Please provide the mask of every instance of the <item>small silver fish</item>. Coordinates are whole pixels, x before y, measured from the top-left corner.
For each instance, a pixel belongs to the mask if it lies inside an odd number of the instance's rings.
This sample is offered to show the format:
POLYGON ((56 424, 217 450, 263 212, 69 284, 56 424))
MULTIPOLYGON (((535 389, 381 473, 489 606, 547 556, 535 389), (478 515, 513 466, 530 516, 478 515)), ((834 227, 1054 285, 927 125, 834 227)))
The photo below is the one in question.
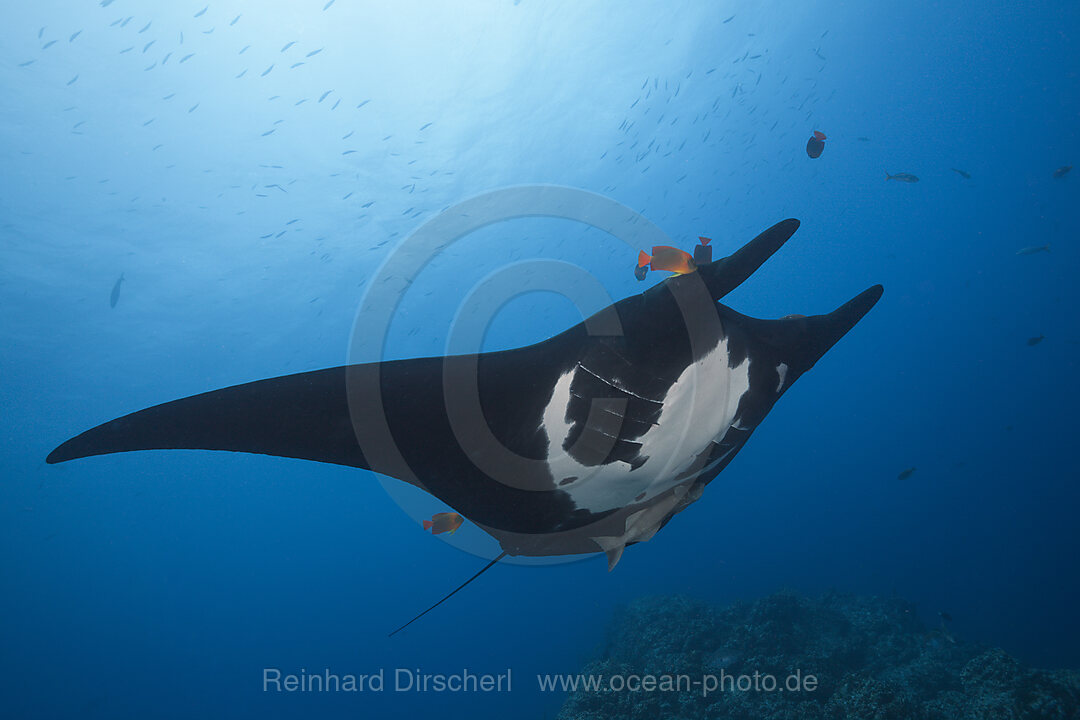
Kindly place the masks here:
POLYGON ((1026 247, 1021 249, 1016 252, 1016 255, 1020 256, 1025 255, 1033 255, 1042 252, 1050 252, 1050 244, 1044 244, 1046 245, 1026 247))

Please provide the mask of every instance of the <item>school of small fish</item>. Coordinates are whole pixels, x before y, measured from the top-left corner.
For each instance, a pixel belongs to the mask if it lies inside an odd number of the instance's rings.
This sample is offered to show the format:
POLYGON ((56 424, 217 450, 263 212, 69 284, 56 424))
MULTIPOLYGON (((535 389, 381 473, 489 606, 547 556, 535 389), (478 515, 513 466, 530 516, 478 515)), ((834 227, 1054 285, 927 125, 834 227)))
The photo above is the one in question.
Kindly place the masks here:
MULTIPOLYGON (((715 56, 668 75, 651 74, 627 89, 625 108, 610 126, 617 137, 593 159, 611 170, 607 175, 649 174, 656 164, 737 145, 750 150, 766 135, 790 148, 779 164, 781 171, 811 159, 823 164, 840 148, 850 151, 853 140, 868 144, 871 138, 830 132, 836 148, 826 153, 826 133, 819 127, 817 109, 828 105, 839 88, 828 86, 829 30, 824 30, 795 54, 776 52, 736 13, 716 21, 724 42, 743 41, 740 51, 721 61, 715 56), (680 111, 679 95, 688 89, 707 101, 688 114, 680 111), (728 130, 733 114, 749 121, 728 130), (798 150, 805 141, 805 159, 798 150)), ((290 125, 296 113, 334 113, 339 116, 370 118, 380 99, 374 96, 351 96, 361 84, 313 87, 291 80, 332 59, 336 49, 311 33, 262 41, 245 33, 247 15, 226 12, 212 4, 189 9, 182 24, 159 17, 113 14, 114 0, 98 0, 99 11, 108 13, 96 27, 38 28, 31 40, 38 51, 12 63, 39 82, 48 82, 45 68, 66 54, 88 46, 108 48, 111 57, 153 77, 169 77, 141 116, 132 117, 126 131, 141 139, 147 151, 163 159, 171 153, 167 133, 178 116, 196 118, 219 109, 220 100, 198 95, 205 81, 179 82, 175 73, 219 74, 238 86, 266 88, 265 103, 273 114, 248 131, 270 158, 299 138, 290 125), (235 59, 227 68, 220 58, 235 59)), ((439 117, 415 117, 415 124, 373 132, 354 129, 335 133, 339 166, 327 172, 341 184, 335 200, 355 209, 353 218, 358 224, 393 214, 411 222, 441 208, 424 200, 426 193, 454 180, 452 170, 429 164, 417 149, 440 133, 439 117), (396 163, 402 201, 399 207, 379 209, 366 193, 361 171, 372 154, 396 163)), ((282 164, 269 160, 249 169, 252 177, 221 187, 219 197, 243 194, 265 203, 284 203, 303 179, 282 164)), ((76 104, 107 69, 70 66, 57 82, 73 99, 65 109, 70 133, 91 140, 99 128, 76 104)), ((643 280, 648 269, 687 274, 712 255, 705 238, 692 255, 676 247, 655 247, 641 255, 633 274, 643 280)), ((707 175, 688 161, 687 170, 672 182, 693 204, 721 209, 737 198, 717 196, 707 175)), ((264 243, 300 237, 312 243, 312 254, 329 263, 334 258, 321 237, 311 238, 301 217, 259 228, 252 235, 264 243)), ((954 182, 978 182, 966 168, 928 169, 924 186, 955 173, 954 182)), ((885 172, 885 180, 911 186, 921 178, 903 167, 904 172, 885 172)), ((108 177, 82 178, 110 196, 120 194, 108 177)), ((1042 172, 1057 182, 1071 183, 1071 164, 1042 172)), ((1017 249, 1017 257, 1050 253, 1048 244, 1017 249)), ((110 293, 110 306, 116 308, 120 295, 122 274, 110 293)), ((331 0, 313 10, 333 14, 341 9, 331 0)), ((395 231, 369 250, 378 251, 400 233, 395 231)), ((619 188, 613 182, 596 190, 610 194, 619 188)), ((732 177, 745 169, 734 165, 726 170, 732 177)), ((899 190, 888 184, 892 193, 918 192, 918 188, 899 190)), ((1028 340, 1031 347, 1043 341, 1041 334, 1028 340)), ((73 173, 65 178, 68 183, 81 179, 73 173)))

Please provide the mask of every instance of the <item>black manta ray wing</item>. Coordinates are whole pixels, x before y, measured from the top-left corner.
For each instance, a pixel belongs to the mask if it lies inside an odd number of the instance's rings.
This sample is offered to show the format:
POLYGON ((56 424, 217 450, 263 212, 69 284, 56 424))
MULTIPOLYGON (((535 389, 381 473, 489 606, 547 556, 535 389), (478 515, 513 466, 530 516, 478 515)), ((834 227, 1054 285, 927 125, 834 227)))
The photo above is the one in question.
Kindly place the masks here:
POLYGON ((195 449, 236 451, 305 459, 363 468, 369 467, 357 443, 350 423, 345 388, 345 368, 340 367, 257 381, 204 393, 141 410, 100 425, 66 441, 49 454, 45 461, 51 464, 91 456, 139 450, 166 449, 195 449))
MULTIPOLYGON (((244 452, 310 460, 379 471, 422 487, 476 522, 526 532, 555 523, 546 514, 566 515, 557 501, 546 503, 536 501, 555 485, 535 464, 509 487, 492 479, 478 469, 457 435, 471 433, 468 422, 453 428, 444 401, 444 372, 456 372, 462 357, 414 359, 338 367, 262 380, 204 393, 141 410, 92 428, 57 447, 45 460, 51 464, 89 456, 140 450, 167 449, 199 449, 244 452), (383 419, 405 467, 368 458, 358 437, 372 438, 366 418, 355 419, 348 400, 365 386, 349 376, 367 374, 377 369, 385 414, 383 419)), ((539 420, 529 418, 540 410, 523 400, 533 381, 544 376, 536 367, 546 365, 551 350, 542 343, 528 348, 472 356, 478 370, 481 407, 494 437, 520 456, 536 456, 547 444, 538 432, 539 420)))

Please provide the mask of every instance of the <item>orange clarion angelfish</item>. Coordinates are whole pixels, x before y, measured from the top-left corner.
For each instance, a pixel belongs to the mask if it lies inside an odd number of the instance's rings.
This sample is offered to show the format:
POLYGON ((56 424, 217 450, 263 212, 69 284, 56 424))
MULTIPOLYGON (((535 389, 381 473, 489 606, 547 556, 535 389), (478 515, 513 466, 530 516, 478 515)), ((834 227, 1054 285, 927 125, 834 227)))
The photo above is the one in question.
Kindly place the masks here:
POLYGON ((462 524, 464 519, 460 514, 453 512, 441 512, 433 515, 431 520, 423 520, 423 527, 425 531, 429 530, 436 535, 446 532, 452 535, 462 524))
POLYGON ((638 264, 639 269, 650 265, 652 270, 659 270, 672 272, 678 274, 686 274, 694 272, 697 268, 693 258, 690 254, 680 249, 669 246, 653 246, 651 256, 643 251, 639 251, 638 264))

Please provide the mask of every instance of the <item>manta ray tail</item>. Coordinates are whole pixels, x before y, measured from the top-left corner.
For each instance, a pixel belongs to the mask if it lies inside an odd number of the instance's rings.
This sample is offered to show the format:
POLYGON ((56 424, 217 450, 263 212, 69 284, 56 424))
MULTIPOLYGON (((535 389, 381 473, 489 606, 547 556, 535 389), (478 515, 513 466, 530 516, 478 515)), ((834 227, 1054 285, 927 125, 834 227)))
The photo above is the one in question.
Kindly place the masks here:
POLYGON ((390 638, 416 621, 447 600, 493 566, 500 560, 508 554, 505 550, 483 567, 483 568, 438 601, 420 613, 404 624, 388 634, 390 638))

